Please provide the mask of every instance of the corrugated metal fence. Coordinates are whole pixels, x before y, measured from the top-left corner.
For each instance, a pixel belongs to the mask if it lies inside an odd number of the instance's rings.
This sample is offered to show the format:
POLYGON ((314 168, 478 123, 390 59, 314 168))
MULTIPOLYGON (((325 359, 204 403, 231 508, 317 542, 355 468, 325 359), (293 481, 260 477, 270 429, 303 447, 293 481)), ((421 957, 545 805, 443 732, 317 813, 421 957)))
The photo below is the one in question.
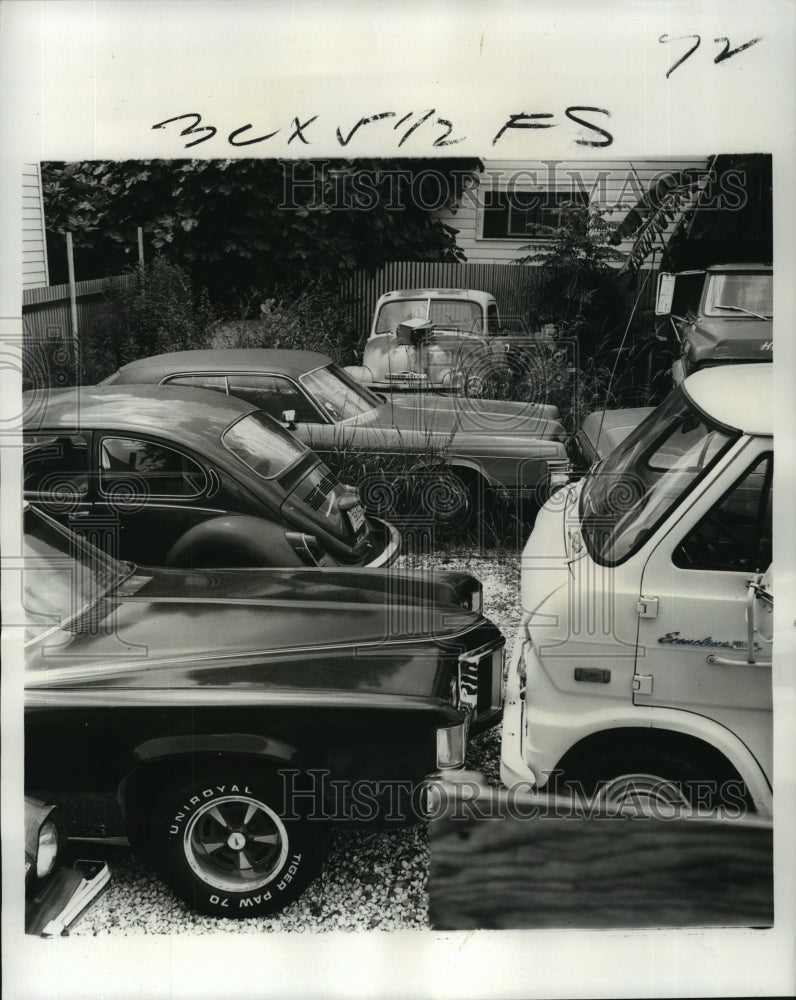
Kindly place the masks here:
MULTIPOLYGON (((386 291, 411 287, 460 288, 479 289, 494 295, 504 319, 514 316, 526 317, 531 308, 542 276, 538 268, 506 264, 480 264, 425 262, 394 262, 386 265, 373 275, 360 271, 341 284, 340 297, 352 310, 355 329, 360 340, 367 336, 377 300, 386 291)), ((71 321, 69 284, 23 290, 23 315, 25 332, 31 340, 63 340, 71 338, 71 321)), ((111 307, 106 296, 107 289, 131 284, 135 279, 133 274, 76 283, 78 334, 83 334, 107 315, 111 307)), ((621 278, 628 316, 638 295, 637 315, 654 304, 656 280, 655 272, 644 271, 621 278)))
MULTIPOLYGON (((38 341, 69 340, 72 335, 72 326, 69 284, 23 289, 23 325, 26 336, 31 340, 38 341)), ((135 280, 133 274, 80 282, 75 285, 77 304, 77 318, 78 334, 85 333, 110 312, 111 306, 106 295, 108 289, 132 284, 135 280)))
MULTIPOLYGON (((341 286, 341 297, 351 308, 359 341, 367 336, 378 298, 387 291, 414 287, 437 288, 463 288, 478 289, 494 295, 504 320, 512 316, 526 317, 531 310, 543 275, 538 267, 512 264, 481 264, 425 262, 394 262, 386 265, 373 275, 360 271, 341 286)), ((636 310, 637 315, 654 304, 656 281, 656 273, 644 270, 637 275, 625 275, 620 278, 628 316, 640 291, 640 295, 636 310)))

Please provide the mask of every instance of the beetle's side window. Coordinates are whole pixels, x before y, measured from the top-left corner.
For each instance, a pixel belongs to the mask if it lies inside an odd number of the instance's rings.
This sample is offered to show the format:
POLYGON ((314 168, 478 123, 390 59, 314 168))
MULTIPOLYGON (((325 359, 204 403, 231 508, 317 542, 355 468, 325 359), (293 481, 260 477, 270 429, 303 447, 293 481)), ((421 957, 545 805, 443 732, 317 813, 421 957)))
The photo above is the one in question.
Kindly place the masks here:
POLYGON ((189 497, 199 495, 205 488, 207 478, 201 467, 192 459, 178 451, 155 442, 132 438, 104 437, 100 445, 100 489, 102 493, 122 498, 131 503, 151 497, 189 497))
POLYGON ((24 489, 26 493, 40 496, 69 495, 78 498, 88 493, 88 441, 83 435, 70 435, 38 434, 26 435, 24 445, 24 489))
POLYGON ((688 569, 706 569, 757 573, 765 571, 772 561, 772 493, 773 455, 769 453, 759 458, 755 463, 694 527, 675 550, 673 560, 678 567, 688 569))
POLYGON ((320 422, 320 416, 301 390, 289 379, 278 376, 256 375, 228 375, 229 393, 255 405, 277 420, 282 422, 284 410, 295 410, 295 419, 299 422, 320 422))
POLYGON ((220 375, 200 374, 184 375, 173 377, 167 380, 167 384, 187 387, 211 389, 223 393, 227 392, 226 378, 220 375))

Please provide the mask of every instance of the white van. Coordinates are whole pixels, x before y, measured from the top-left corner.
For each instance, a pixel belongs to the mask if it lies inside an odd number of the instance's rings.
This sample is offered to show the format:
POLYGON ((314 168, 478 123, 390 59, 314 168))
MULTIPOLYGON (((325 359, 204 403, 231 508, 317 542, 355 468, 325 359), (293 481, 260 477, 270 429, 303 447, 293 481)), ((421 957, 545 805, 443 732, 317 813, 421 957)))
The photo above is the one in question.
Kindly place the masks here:
POLYGON ((772 721, 771 652, 773 599, 771 590, 773 438, 772 365, 736 365, 705 369, 690 376, 584 479, 555 493, 540 512, 522 557, 523 618, 509 672, 503 729, 501 778, 506 785, 524 781, 545 788, 552 773, 607 801, 667 801, 710 806, 730 802, 770 815, 772 807, 772 721))

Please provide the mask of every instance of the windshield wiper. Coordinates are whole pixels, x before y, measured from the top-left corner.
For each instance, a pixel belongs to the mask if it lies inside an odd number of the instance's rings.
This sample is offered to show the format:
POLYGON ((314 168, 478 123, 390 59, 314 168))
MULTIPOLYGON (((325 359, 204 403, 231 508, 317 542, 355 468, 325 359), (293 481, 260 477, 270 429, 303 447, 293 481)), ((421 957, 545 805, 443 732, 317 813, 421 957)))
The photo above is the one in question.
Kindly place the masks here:
POLYGON ((735 311, 758 318, 762 320, 769 320, 774 317, 771 315, 764 315, 737 305, 727 305, 719 304, 713 306, 713 309, 731 311, 735 311))

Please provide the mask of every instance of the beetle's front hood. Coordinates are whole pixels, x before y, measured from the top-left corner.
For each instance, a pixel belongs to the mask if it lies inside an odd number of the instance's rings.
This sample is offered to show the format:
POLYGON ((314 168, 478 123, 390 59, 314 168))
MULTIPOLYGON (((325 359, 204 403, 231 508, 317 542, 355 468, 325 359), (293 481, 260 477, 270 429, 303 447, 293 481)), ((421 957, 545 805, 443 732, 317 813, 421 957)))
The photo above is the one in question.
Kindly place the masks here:
MULTIPOLYGON (((183 688, 207 685, 231 688, 263 683, 263 666, 271 665, 267 682, 277 686, 328 687, 362 684, 363 673, 371 676, 370 685, 380 687, 379 657, 387 668, 392 654, 399 660, 438 658, 439 647, 483 626, 496 632, 480 615, 464 606, 479 586, 469 575, 456 573, 427 576, 371 570, 244 571, 226 570, 190 572, 146 569, 131 577, 92 614, 73 624, 69 630, 57 630, 28 648, 27 688, 86 685, 183 688)), ((406 679, 410 687, 419 684, 414 672, 406 679)))

